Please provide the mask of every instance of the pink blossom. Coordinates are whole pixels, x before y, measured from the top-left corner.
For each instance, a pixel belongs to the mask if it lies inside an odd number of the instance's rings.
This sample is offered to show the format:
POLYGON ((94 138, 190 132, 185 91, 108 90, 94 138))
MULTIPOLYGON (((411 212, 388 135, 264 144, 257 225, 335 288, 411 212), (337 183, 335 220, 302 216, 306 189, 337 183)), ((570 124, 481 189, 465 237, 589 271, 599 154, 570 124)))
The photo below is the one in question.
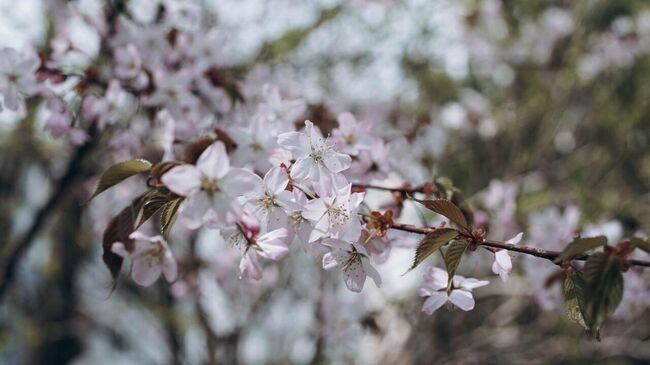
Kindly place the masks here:
POLYGON ((288 232, 286 228, 277 229, 258 236, 259 230, 259 223, 254 216, 249 213, 244 211, 238 220, 237 227, 231 228, 225 228, 221 230, 222 237, 232 246, 240 248, 242 255, 240 263, 240 278, 244 278, 258 280, 262 278, 262 266, 259 260, 258 256, 274 261, 278 261, 284 258, 289 253, 288 242, 288 232))
POLYGON ((475 305, 475 301, 472 295, 472 290, 489 284, 489 281, 463 277, 458 275, 454 275, 450 288, 448 288, 448 273, 444 270, 434 267, 430 267, 423 276, 423 281, 420 286, 419 291, 420 296, 427 297, 422 307, 422 311, 429 315, 444 305, 445 303, 450 302, 465 312, 473 309, 475 305))
POLYGON ((304 206, 302 216, 314 224, 314 228, 309 238, 310 243, 325 237, 335 238, 351 242, 355 241, 360 237, 362 226, 359 218, 357 215, 358 208, 363 200, 364 193, 351 193, 351 186, 344 177, 340 176, 329 179, 324 179, 321 185, 315 186, 319 197, 310 201, 304 206))
POLYGON ((292 167, 291 174, 293 178, 300 180, 306 180, 319 181, 321 177, 330 173, 337 173, 345 170, 350 167, 351 160, 350 156, 335 151, 331 142, 324 139, 319 132, 314 126, 312 122, 307 120, 305 123, 305 133, 299 132, 289 132, 278 135, 277 143, 282 147, 290 151, 296 160, 292 167))
MULTIPOLYGON (((495 260, 492 266, 492 270, 494 274, 498 274, 505 283, 508 279, 508 277, 512 270, 512 263, 511 258, 508 251, 502 249, 495 252, 495 260)), ((505 242, 505 243, 516 245, 521 241, 524 232, 520 232, 514 237, 505 242)))
MULTIPOLYGON (((36 91, 36 77, 35 73, 40 63, 39 59, 32 55, 22 55, 16 50, 12 48, 0 48, 0 93, 4 98, 4 105, 10 110, 17 111, 22 104, 25 96, 31 94, 36 91)), ((2 111, 2 104, 0 104, 0 111, 2 111)))
POLYGON ((363 247, 359 245, 351 245, 345 241, 334 239, 328 239, 323 243, 333 248, 333 250, 325 254, 322 259, 322 265, 325 270, 331 270, 338 267, 343 271, 345 278, 345 283, 349 290, 356 292, 362 291, 367 276, 371 278, 378 288, 381 284, 381 278, 378 272, 370 263, 367 253, 363 247))
POLYGON ((370 135, 370 129, 371 125, 366 121, 357 121, 355 117, 350 113, 345 112, 339 115, 337 119, 339 127, 332 131, 332 138, 336 143, 337 147, 339 147, 341 152, 349 154, 353 156, 357 155, 362 150, 369 150, 371 147, 372 139, 370 135))
POLYGON ((132 233, 129 237, 134 240, 134 249, 130 253, 122 242, 117 242, 112 245, 111 251, 124 258, 130 258, 133 264, 132 271, 133 280, 138 284, 144 286, 149 286, 156 282, 162 273, 169 283, 176 280, 177 276, 177 264, 174 257, 165 240, 160 236, 149 237, 137 231, 132 233))
POLYGON ((213 227, 226 223, 229 215, 237 205, 236 198, 253 192, 258 185, 259 177, 245 169, 230 167, 229 159, 222 141, 217 141, 203 152, 197 161, 196 166, 187 164, 176 166, 163 175, 161 179, 164 185, 178 195, 186 197, 179 210, 188 220, 188 228, 197 228, 203 224, 213 227))
POLYGON ((288 220, 287 211, 292 204, 292 196, 291 192, 285 190, 289 182, 289 177, 285 169, 278 167, 274 167, 267 172, 263 181, 257 180, 257 186, 254 188, 250 198, 249 203, 253 208, 253 212, 262 223, 263 229, 267 229, 271 230, 277 228, 286 227, 288 220))

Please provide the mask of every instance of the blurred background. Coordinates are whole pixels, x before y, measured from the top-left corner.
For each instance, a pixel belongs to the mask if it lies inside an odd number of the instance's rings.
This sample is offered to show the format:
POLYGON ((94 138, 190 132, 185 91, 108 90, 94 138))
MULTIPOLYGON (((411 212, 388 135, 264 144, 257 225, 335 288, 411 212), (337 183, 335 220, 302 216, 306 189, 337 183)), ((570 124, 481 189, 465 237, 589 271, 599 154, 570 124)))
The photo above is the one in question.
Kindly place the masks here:
MULTIPOLYGON (((614 242, 633 233, 650 233, 650 3, 640 0, 546 1, 470 0, 312 0, 130 0, 124 1, 0 0, 0 46, 48 52, 54 65, 71 76, 111 67, 102 55, 107 44, 124 42, 124 31, 109 36, 110 16, 126 18, 137 26, 130 34, 144 58, 157 55, 171 31, 203 37, 222 71, 248 100, 258 100, 263 85, 276 85, 288 99, 302 99, 306 105, 305 115, 329 133, 338 114, 347 111, 380 127, 395 157, 392 169, 397 173, 383 185, 417 184, 443 177, 459 188, 479 219, 489 222, 490 238, 506 239, 523 230, 525 245, 559 250, 575 233, 607 235, 614 242)), ((0 113, 0 332, 0 363, 13 364, 310 364, 407 364, 544 363, 640 364, 650 362, 649 273, 633 270, 625 273, 625 296, 598 343, 566 318, 552 263, 514 255, 514 272, 506 285, 490 273, 491 255, 478 251, 463 262, 460 274, 491 279, 492 285, 476 291, 477 305, 470 313, 446 308, 426 317, 417 289, 423 269, 401 276, 412 260, 417 236, 395 235, 387 261, 377 266, 385 282, 380 289, 368 283, 360 295, 347 291, 339 273, 322 271, 319 258, 295 248, 286 260, 266 269, 264 280, 254 284, 238 280, 238 252, 228 251, 216 232, 204 229, 192 233, 176 227, 169 242, 177 256, 193 259, 181 262, 186 277, 172 286, 162 280, 144 289, 125 279, 111 293, 111 277, 101 260, 101 234, 109 219, 142 190, 143 180, 133 179, 86 204, 101 171, 115 161, 156 155, 143 143, 153 132, 140 124, 126 125, 112 134, 88 135, 95 143, 75 143, 75 135, 55 136, 51 128, 52 107, 39 98, 29 98, 22 109, 0 113)), ((407 202, 402 219, 438 223, 407 202)), ((234 88, 214 96, 227 116, 234 88)), ((52 87, 67 95, 76 86, 74 82, 52 87)), ((371 205, 388 198, 374 191, 367 196, 371 205)), ((153 114, 139 108, 137 119, 154 121, 153 114)), ((197 120, 204 122, 206 112, 199 108, 197 120)))

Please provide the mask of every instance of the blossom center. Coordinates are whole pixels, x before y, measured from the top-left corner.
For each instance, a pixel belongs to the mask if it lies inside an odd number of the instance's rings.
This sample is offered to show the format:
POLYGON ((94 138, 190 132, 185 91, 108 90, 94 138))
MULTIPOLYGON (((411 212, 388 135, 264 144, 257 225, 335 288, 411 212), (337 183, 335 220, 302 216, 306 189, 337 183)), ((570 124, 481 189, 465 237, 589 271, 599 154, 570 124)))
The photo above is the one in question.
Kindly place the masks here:
POLYGON ((274 196, 270 195, 265 195, 264 198, 260 199, 261 204, 264 209, 267 210, 271 210, 275 204, 275 201, 274 196))
POLYGON ((311 153, 308 155, 317 163, 322 164, 324 156, 328 153, 330 147, 322 141, 321 141, 312 146, 311 144, 311 153))
POLYGON ((218 186, 216 180, 207 178, 203 178, 201 184, 201 189, 207 192, 214 192, 218 190, 218 186))
POLYGON ((289 215, 290 220, 296 224, 300 223, 300 222, 304 221, 304 219, 300 211, 295 211, 289 215))
POLYGON ((344 224, 350 217, 348 210, 343 207, 333 204, 326 207, 326 213, 328 216, 329 221, 331 226, 344 224))
POLYGON ((358 252, 349 252, 349 255, 343 266, 344 271, 346 271, 352 267, 353 265, 360 264, 361 262, 362 254, 358 252))

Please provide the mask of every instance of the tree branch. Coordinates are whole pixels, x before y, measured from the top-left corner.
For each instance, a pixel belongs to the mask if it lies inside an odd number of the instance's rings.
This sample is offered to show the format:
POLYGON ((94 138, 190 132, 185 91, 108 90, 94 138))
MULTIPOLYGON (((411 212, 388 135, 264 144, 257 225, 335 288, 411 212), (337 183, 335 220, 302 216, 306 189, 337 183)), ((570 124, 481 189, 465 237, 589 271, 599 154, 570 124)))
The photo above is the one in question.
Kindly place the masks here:
MULTIPOLYGON (((551 250, 545 250, 540 248, 510 244, 503 241, 491 240, 486 240, 480 245, 498 249, 504 249, 510 251, 517 252, 549 260, 552 262, 560 255, 560 252, 551 250)), ((436 231, 436 228, 424 227, 419 227, 411 225, 398 223, 393 223, 390 228, 413 233, 424 234, 436 231)), ((650 267, 650 262, 646 261, 632 259, 627 261, 631 266, 650 267)), ((589 255, 584 255, 575 258, 572 260, 586 261, 589 257, 589 255)))
POLYGON ((94 123, 89 132, 91 139, 81 146, 76 149, 65 172, 55 185, 53 191, 48 200, 37 212, 31 225, 24 235, 19 239, 10 243, 5 246, 0 259, 0 300, 10 285, 15 273, 16 268, 23 255, 29 248, 36 237, 58 205, 62 202, 76 182, 84 173, 82 166, 84 158, 93 147, 96 133, 94 123))

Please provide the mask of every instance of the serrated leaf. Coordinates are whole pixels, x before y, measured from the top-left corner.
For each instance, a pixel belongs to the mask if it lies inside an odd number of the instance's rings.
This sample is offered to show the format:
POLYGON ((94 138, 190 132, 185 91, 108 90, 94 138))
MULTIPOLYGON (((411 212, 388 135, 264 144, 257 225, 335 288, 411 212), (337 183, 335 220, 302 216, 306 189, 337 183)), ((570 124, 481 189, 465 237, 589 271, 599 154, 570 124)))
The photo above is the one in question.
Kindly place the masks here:
POLYGON ((568 318, 573 321, 581 325, 586 330, 590 330, 589 321, 587 320, 584 299, 585 282, 581 272, 572 272, 566 276, 563 289, 565 300, 565 307, 568 318))
POLYGON ((624 285, 621 270, 621 259, 614 253, 607 255, 603 253, 596 253, 590 256, 583 270, 584 278, 586 283, 584 295, 587 318, 589 318, 590 324, 590 329, 597 335, 600 329, 607 319, 615 310, 622 298, 624 285))
POLYGON ((554 261, 556 263, 560 263, 571 259, 577 256, 581 255, 590 250, 594 249, 598 247, 603 247, 607 245, 607 238, 604 236, 598 236, 594 237, 583 238, 579 237, 574 238, 572 242, 569 243, 561 253, 554 261))
POLYGON ((421 200, 413 198, 416 201, 423 205, 427 208, 439 214, 444 216, 449 219, 456 224, 466 230, 469 230, 469 225, 467 221, 460 208, 450 201, 443 199, 421 200))
POLYGON ((133 225, 138 228, 143 223, 150 218, 153 213, 165 205, 169 200, 169 196, 156 189, 151 189, 144 194, 133 206, 134 221, 133 225))
POLYGON ((414 260, 412 265, 407 272, 411 271, 429 256, 455 238, 458 234, 457 230, 450 228, 443 228, 427 234, 421 241, 417 247, 414 260))
POLYGON ((445 265, 448 273, 449 279, 449 283, 451 283, 454 275, 469 244, 467 241, 461 240, 452 241, 446 251, 444 257, 445 265))
POLYGON ((183 197, 178 197, 167 202, 163 207, 160 219, 161 219, 161 227, 164 239, 168 239, 171 229, 176 220, 178 214, 178 210, 181 204, 184 199, 183 197))
POLYGON ((650 240, 646 238, 635 237, 631 237, 633 238, 630 238, 630 241, 635 247, 640 249, 648 253, 650 253, 650 240))
POLYGON ((95 191, 89 200, 91 200, 98 195, 106 190, 128 178, 139 173, 151 171, 152 164, 149 161, 141 159, 135 159, 121 162, 113 165, 106 170, 102 175, 95 191))
POLYGON ((111 273, 114 280, 118 277, 124 259, 111 251, 112 244, 121 241, 130 252, 133 248, 133 240, 129 238, 129 235, 145 222, 163 206, 166 201, 161 199, 150 190, 133 200, 132 204, 126 207, 117 215, 110 220, 103 234, 102 246, 103 250, 102 258, 111 273))

